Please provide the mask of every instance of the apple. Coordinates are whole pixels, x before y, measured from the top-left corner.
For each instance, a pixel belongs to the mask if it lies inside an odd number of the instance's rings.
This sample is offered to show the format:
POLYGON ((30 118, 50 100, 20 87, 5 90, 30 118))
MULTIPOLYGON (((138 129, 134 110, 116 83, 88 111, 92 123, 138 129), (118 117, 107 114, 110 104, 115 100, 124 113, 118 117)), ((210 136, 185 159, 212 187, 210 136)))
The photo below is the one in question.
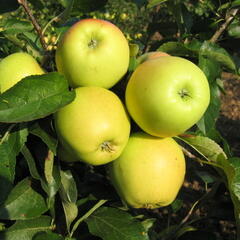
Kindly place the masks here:
POLYGON ((0 93, 4 92, 13 86, 22 79, 28 76, 33 75, 40 75, 45 73, 38 63, 32 56, 27 53, 21 52, 17 52, 19 53, 14 53, 9 55, 1 60, 0 65, 0 93))
POLYGON ((66 159, 66 154, 70 152, 69 161, 72 159, 85 162, 89 164, 96 165, 105 164, 116 159, 120 155, 128 141, 130 130, 130 123, 129 118, 123 104, 116 94, 109 90, 99 87, 80 87, 75 89, 76 93, 76 96, 73 102, 62 108, 54 115, 56 131, 58 135, 60 143, 66 151, 62 159, 66 159))
POLYGON ((147 52, 143 54, 137 58, 137 63, 140 64, 148 60, 155 59, 159 57, 166 56, 170 56, 170 55, 164 52, 160 51, 154 51, 150 52, 147 52))
POLYGON ((150 60, 144 62, 138 66, 131 76, 127 85, 125 95, 127 109, 133 119, 142 130, 154 136, 163 137, 172 137, 183 133, 197 122, 203 115, 209 105, 210 97, 210 92, 208 80, 202 70, 196 65, 190 61, 181 57, 165 56, 150 60))
POLYGON ((58 46, 56 52, 56 63, 58 71, 64 74, 73 88, 81 86, 97 86, 106 88, 110 88, 118 82, 125 74, 128 68, 130 55, 129 46, 127 41, 124 35, 118 27, 108 21, 97 19, 84 19, 76 23, 65 33, 58 46))
POLYGON ((169 205, 174 201, 183 183, 185 174, 185 159, 182 151, 179 145, 171 138, 158 138, 142 132, 138 132, 131 135, 127 144, 127 145, 119 158, 112 162, 108 166, 108 172, 110 180, 123 201, 133 208, 149 208, 151 209, 169 205))

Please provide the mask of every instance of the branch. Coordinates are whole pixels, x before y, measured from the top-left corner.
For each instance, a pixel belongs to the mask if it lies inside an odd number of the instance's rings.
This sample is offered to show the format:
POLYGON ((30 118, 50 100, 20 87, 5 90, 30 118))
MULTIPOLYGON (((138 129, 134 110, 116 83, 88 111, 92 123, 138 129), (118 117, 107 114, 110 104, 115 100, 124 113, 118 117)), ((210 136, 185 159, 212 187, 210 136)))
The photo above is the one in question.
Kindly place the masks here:
POLYGON ((27 0, 18 0, 18 2, 24 9, 31 21, 33 25, 39 36, 41 44, 45 51, 47 51, 47 45, 44 39, 43 33, 41 28, 40 26, 33 15, 31 11, 31 10, 28 5, 27 0))
POLYGON ((210 41, 211 42, 215 43, 219 38, 221 35, 226 29, 231 22, 237 14, 239 9, 232 9, 230 12, 229 16, 226 19, 226 20, 215 33, 211 38, 210 41))

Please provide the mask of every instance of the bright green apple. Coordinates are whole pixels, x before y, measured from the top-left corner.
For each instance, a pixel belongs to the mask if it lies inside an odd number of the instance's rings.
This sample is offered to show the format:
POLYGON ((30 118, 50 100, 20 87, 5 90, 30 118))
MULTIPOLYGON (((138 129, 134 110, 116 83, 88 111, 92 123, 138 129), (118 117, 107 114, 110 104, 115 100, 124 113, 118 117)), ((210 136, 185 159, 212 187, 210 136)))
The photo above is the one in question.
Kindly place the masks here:
POLYGON ((4 92, 10 88, 18 82, 25 77, 32 75, 37 75, 44 74, 44 72, 38 63, 32 56, 27 53, 21 52, 17 52, 19 53, 14 53, 8 56, 1 60, 0 65, 0 93, 4 92))
POLYGON ((64 74, 72 87, 87 86, 97 86, 106 88, 110 88, 118 82, 124 75, 127 71, 129 63, 129 45, 124 35, 118 27, 108 21, 97 19, 84 19, 75 24, 65 33, 58 46, 56 53, 56 63, 58 71, 64 74))
POLYGON ((176 197, 182 185, 185 174, 185 161, 183 153, 179 145, 171 138, 162 138, 154 137, 145 133, 139 133, 135 133, 130 136, 128 143, 123 152, 118 159, 109 164, 108 170, 110 178, 120 197, 129 205, 135 208, 156 208, 168 205, 172 203, 176 197))
POLYGON ((131 116, 142 130, 154 136, 163 137, 170 137, 181 134, 194 125, 203 115, 209 105, 210 97, 209 83, 203 71, 196 65, 190 61, 181 57, 165 56, 146 61, 139 65, 133 73, 128 83, 125 96, 127 108, 131 116))
POLYGON ((66 154, 70 152, 69 157, 75 161, 77 159, 93 165, 99 165, 107 163, 116 159, 120 155, 128 141, 130 130, 130 122, 125 109, 121 101, 116 94, 109 90, 99 87, 80 87, 75 89, 76 93, 76 97, 73 102, 72 102, 58 111, 55 115, 55 126, 61 144, 66 151, 62 159, 66 159, 66 154))

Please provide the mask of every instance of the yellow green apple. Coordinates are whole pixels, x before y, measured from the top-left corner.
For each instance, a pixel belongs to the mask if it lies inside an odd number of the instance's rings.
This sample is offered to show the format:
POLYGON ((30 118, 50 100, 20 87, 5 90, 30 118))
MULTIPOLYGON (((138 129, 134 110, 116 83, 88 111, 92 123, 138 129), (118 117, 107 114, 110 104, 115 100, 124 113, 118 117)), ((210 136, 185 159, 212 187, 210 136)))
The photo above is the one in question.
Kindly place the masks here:
MULTIPOLYGON (((73 102, 62 108, 55 114, 55 125, 59 140, 66 153, 70 153, 71 159, 82 161, 94 165, 99 165, 107 163, 116 159, 120 155, 128 141, 130 130, 130 121, 124 106, 116 94, 107 89, 99 87, 79 87, 75 89, 76 93, 76 96, 73 102)), ((66 159, 66 155, 62 158, 66 159)))
POLYGON ((138 132, 131 135, 127 144, 127 145, 119 158, 109 164, 108 169, 109 177, 118 193, 124 202, 134 208, 156 208, 169 205, 174 201, 183 183, 185 174, 185 159, 182 151, 179 145, 171 138, 158 138, 142 132, 138 132))
POLYGON ((44 74, 43 70, 38 63, 30 54, 23 52, 17 52, 19 53, 14 53, 9 55, 0 61, 0 93, 4 92, 13 86, 22 79, 28 76, 33 75, 37 75, 44 74))
POLYGON ((210 92, 208 80, 202 70, 196 65, 190 61, 181 57, 167 56, 149 60, 144 62, 138 66, 131 76, 126 88, 125 98, 126 100, 126 105, 130 115, 142 130, 154 136, 163 137, 170 137, 181 134, 194 125, 204 114, 209 104, 210 98, 210 92))
POLYGON ((129 45, 124 35, 118 27, 108 21, 97 19, 84 19, 74 24, 65 34, 58 45, 56 52, 56 63, 58 71, 64 74, 68 80, 70 85, 75 88, 81 86, 97 86, 106 88, 110 88, 114 85, 124 76, 127 71, 129 63, 129 45))

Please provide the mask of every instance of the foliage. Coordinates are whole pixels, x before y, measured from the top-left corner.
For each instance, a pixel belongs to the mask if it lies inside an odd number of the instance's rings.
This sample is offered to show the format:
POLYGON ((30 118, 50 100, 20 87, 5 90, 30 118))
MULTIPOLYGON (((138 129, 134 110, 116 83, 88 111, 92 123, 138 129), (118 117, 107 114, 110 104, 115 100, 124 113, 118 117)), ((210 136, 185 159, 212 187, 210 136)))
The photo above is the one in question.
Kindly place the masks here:
POLYGON ((1 135, 0 144, 0 239, 36 239, 102 239, 106 240, 165 239, 193 239, 194 232, 198 233, 202 238, 223 239, 214 233, 208 233, 197 227, 204 219, 194 214, 203 204, 207 205, 217 195, 224 183, 234 207, 238 235, 240 239, 240 217, 239 165, 240 159, 229 150, 231 148, 215 126, 219 116, 221 103, 220 96, 222 89, 221 75, 224 71, 239 75, 240 71, 240 52, 239 47, 240 29, 239 0, 228 1, 158 0, 90 0, 60 0, 56 1, 28 0, 28 7, 42 29, 42 35, 37 34, 33 24, 18 1, 2 1, 0 3, 0 57, 2 58, 14 52, 25 51, 36 57, 48 73, 41 76, 27 77, 6 92, 0 95, 0 131, 1 135), (136 66, 136 57, 145 52, 157 50, 188 58, 200 66, 208 78, 211 90, 211 103, 203 118, 187 133, 176 138, 183 147, 191 165, 205 164, 207 171, 196 171, 206 188, 199 200, 188 207, 189 213, 183 212, 185 199, 182 192, 171 206, 154 211, 130 209, 123 205, 108 181, 104 167, 92 167, 82 163, 70 164, 60 162, 57 155, 57 140, 52 122, 52 114, 60 108, 74 100, 74 92, 69 90, 65 78, 56 72, 54 54, 60 37, 71 25, 79 19, 89 17, 107 19, 120 27, 130 42, 133 52, 128 75, 112 90, 123 96, 123 85, 136 66))

